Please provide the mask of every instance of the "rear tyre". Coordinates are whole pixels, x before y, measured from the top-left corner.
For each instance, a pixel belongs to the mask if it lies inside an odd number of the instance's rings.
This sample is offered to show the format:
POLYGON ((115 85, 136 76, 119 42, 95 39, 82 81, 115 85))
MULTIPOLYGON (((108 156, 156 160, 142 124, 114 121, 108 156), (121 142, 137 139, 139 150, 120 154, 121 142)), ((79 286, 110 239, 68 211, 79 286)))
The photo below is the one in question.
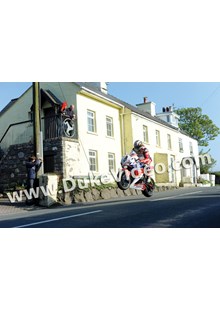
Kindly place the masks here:
POLYGON ((149 181, 147 182, 146 183, 146 189, 142 191, 142 194, 146 197, 151 197, 153 194, 153 192, 155 188, 155 182, 151 177, 150 179, 150 183, 149 181))
POLYGON ((117 176, 119 178, 120 176, 120 181, 117 182, 118 187, 122 190, 127 190, 129 187, 131 182, 130 177, 128 181, 126 178, 126 175, 124 171, 121 173, 119 172, 117 176))

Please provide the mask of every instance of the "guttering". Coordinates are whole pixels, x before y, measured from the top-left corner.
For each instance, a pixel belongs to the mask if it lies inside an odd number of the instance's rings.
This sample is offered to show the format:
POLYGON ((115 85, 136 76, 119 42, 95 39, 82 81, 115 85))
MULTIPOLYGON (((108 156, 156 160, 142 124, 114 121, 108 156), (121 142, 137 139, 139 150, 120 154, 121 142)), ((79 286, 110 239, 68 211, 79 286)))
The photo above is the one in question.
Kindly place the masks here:
POLYGON ((179 128, 174 127, 171 125, 164 123, 164 124, 156 120, 156 119, 154 120, 150 118, 148 118, 148 117, 138 113, 139 112, 136 112, 132 111, 132 114, 136 117, 140 117, 148 120, 149 121, 153 122, 153 123, 164 127, 168 129, 172 130, 176 132, 177 131, 179 131, 179 128))
POLYGON ((89 89, 83 86, 82 85, 81 89, 94 95, 95 96, 102 98, 104 100, 106 100, 120 107, 121 108, 122 108, 124 107, 125 106, 111 99, 101 95, 101 94, 96 93, 96 92, 89 89))

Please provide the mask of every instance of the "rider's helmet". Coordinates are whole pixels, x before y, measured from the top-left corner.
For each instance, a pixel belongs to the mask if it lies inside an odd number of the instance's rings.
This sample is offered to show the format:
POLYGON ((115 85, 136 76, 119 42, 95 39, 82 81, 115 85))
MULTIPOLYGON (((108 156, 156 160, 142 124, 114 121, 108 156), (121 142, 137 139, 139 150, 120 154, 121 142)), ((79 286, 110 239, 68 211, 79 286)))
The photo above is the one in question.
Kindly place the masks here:
POLYGON ((140 140, 136 140, 134 143, 134 150, 137 152, 141 150, 141 148, 145 147, 144 146, 144 143, 140 140))

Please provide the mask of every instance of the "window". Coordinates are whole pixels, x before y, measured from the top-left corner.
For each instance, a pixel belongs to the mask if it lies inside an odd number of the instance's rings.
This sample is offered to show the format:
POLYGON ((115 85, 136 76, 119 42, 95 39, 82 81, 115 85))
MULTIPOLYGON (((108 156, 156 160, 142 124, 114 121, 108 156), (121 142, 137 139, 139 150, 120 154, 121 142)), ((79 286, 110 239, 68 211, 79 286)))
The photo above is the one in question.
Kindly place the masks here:
POLYGON ((89 159, 90 171, 98 171, 97 158, 97 151, 93 150, 89 150, 89 159))
POLYGON ((113 171, 117 170, 115 168, 115 154, 113 153, 108 153, 108 161, 109 171, 113 170, 113 171))
POLYGON ((88 110, 87 111, 87 119, 88 131, 91 132, 96 132, 96 125, 95 112, 88 110))
POLYGON ((168 148, 170 151, 172 149, 171 136, 170 134, 167 134, 167 138, 168 148))
POLYGON ((191 141, 189 142, 190 154, 191 155, 193 155, 193 145, 191 141))
POLYGON ((181 138, 179 138, 179 152, 183 152, 183 143, 181 138))
POLYGON ((114 136, 113 125, 113 118, 106 116, 106 125, 107 135, 108 137, 112 137, 114 136))
POLYGON ((160 131, 158 130, 156 130, 156 146, 160 146, 160 131))
POLYGON ((147 126, 143 126, 143 142, 148 143, 149 143, 148 132, 148 127, 147 126))

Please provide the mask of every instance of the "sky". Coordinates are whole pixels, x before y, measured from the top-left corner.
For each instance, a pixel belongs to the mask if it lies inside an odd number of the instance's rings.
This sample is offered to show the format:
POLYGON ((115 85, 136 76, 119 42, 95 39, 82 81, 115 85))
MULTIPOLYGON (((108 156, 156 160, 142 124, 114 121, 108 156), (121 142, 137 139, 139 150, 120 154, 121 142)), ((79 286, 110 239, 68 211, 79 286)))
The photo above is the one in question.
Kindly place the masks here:
MULTIPOLYGON (((208 115, 216 126, 220 127, 219 102, 220 104, 220 83, 214 82, 132 82, 117 82, 108 84, 109 93, 133 105, 140 103, 143 103, 143 97, 148 97, 149 101, 152 101, 156 103, 156 113, 162 112, 162 108, 168 106, 173 105, 177 108, 192 107, 202 107, 202 113, 208 115)), ((220 140, 220 135, 214 140, 209 142, 209 146, 207 148, 203 147, 202 149, 206 152, 210 149, 210 154, 217 162, 212 171, 220 171, 220 154, 219 150, 220 140)))
MULTIPOLYGON (((218 105, 220 101, 220 83, 204 82, 108 82, 108 93, 124 101, 133 105, 143 102, 143 97, 148 97, 149 100, 156 103, 156 112, 158 113, 162 111, 162 107, 173 105, 177 108, 190 107, 202 107, 202 114, 207 114, 216 126, 220 127, 220 119, 218 109, 218 105)), ((20 96, 31 86, 31 82, 0 82, 0 110, 2 110, 11 100, 20 96)), ((212 171, 220 171, 220 155, 219 153, 220 137, 219 135, 214 141, 210 141, 208 147, 202 149, 207 152, 210 148, 210 153, 217 162, 212 171)))

